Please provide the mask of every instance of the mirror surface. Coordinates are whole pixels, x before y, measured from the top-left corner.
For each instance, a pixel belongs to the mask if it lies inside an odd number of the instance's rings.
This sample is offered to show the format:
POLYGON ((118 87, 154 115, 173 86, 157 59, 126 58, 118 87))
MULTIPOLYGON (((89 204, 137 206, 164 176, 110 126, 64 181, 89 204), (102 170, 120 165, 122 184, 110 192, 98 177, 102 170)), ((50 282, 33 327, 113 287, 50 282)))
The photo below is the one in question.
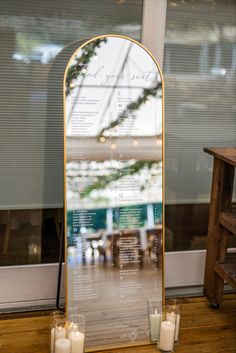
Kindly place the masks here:
POLYGON ((161 77, 157 65, 151 56, 141 45, 127 38, 116 36, 98 37, 86 43, 75 52, 66 69, 64 89, 65 119, 65 185, 67 252, 67 310, 75 309, 86 317, 86 347, 101 346, 111 346, 133 342, 148 341, 149 334, 147 308, 147 298, 162 298, 162 125, 163 119, 162 98, 163 94, 161 77))

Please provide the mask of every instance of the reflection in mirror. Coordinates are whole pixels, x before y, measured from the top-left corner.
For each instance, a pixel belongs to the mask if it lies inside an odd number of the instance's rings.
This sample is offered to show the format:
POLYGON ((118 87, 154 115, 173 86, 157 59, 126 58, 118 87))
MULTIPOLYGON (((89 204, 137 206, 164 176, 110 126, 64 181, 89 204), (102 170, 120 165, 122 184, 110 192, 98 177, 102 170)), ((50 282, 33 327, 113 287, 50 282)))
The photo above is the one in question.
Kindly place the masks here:
POLYGON ((99 346, 109 346, 137 341, 148 341, 147 298, 162 298, 162 114, 162 80, 156 63, 151 56, 141 45, 127 38, 116 36, 98 37, 86 43, 75 52, 68 65, 65 76, 65 155, 66 159, 65 184, 67 244, 67 303, 69 310, 74 308, 86 317, 86 347, 99 346))

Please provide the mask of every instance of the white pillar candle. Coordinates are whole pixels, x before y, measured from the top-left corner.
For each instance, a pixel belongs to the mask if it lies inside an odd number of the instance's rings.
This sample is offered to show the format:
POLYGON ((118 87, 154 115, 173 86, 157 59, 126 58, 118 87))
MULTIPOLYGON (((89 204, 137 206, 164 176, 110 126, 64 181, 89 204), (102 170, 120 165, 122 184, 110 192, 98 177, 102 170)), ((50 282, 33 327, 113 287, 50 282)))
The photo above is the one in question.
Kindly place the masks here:
POLYGON ((55 341, 62 338, 66 338, 66 331, 65 327, 59 326, 57 328, 56 326, 54 333, 55 331, 55 341))
POLYGON ((50 353, 54 353, 54 349, 55 337, 55 328, 52 328, 51 331, 51 341, 50 348, 51 346, 50 350, 50 353))
POLYGON ((179 337, 180 321, 180 316, 179 314, 175 314, 174 312, 170 313, 167 313, 167 320, 175 324, 176 325, 175 334, 175 342, 178 341, 179 337))
POLYGON ((170 312, 172 313, 167 313, 166 318, 166 320, 171 322, 175 324, 176 322, 176 316, 175 312, 170 312))
POLYGON ((66 337, 69 338, 71 332, 74 331, 78 331, 78 326, 77 324, 69 323, 68 324, 66 327, 66 337))
POLYGON ((75 331, 74 327, 73 326, 73 331, 71 332, 69 337, 71 342, 71 353, 83 353, 84 351, 84 334, 78 331, 75 331))
POLYGON ((175 326, 172 322, 168 321, 164 321, 161 323, 160 334, 160 339, 159 348, 164 351, 168 351, 168 352, 173 350, 175 333, 175 326))
POLYGON ((149 318, 150 322, 150 332, 151 340, 153 341, 157 341, 159 337, 160 326, 161 316, 156 310, 154 314, 150 314, 149 318))
POLYGON ((71 351, 71 343, 69 339, 65 338, 60 338, 55 341, 55 353, 70 353, 71 351))

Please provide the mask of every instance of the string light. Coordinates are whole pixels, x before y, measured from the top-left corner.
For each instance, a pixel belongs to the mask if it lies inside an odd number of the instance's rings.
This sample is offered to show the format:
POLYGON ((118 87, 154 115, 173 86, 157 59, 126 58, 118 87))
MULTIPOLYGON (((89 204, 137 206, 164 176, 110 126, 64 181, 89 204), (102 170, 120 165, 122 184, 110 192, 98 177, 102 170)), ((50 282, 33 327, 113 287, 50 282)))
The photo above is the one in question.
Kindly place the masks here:
POLYGON ((114 150, 118 147, 117 146, 115 143, 112 143, 110 146, 111 149, 114 150))
POLYGON ((99 139, 100 142, 103 143, 107 140, 106 139, 104 136, 101 136, 99 139))

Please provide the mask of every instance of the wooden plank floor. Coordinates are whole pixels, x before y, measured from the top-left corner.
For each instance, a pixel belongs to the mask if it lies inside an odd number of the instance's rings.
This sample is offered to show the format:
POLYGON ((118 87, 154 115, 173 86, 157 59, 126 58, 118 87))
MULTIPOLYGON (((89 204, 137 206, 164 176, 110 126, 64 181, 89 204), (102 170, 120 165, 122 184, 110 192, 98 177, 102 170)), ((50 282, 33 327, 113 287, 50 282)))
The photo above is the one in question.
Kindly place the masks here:
MULTIPOLYGON (((182 322, 180 334, 180 342, 174 351, 177 353, 236 353, 236 295, 225 295, 222 306, 218 309, 211 309, 207 301, 204 297, 183 299, 183 309, 182 322)), ((9 315, 3 314, 0 317, 0 353, 49 353, 49 312, 38 312, 36 313, 30 313, 9 315)), ((157 352, 155 345, 144 345, 139 347, 120 348, 107 350, 106 353, 148 353, 157 352)), ((104 349, 97 350, 95 352, 104 353, 104 349)))

